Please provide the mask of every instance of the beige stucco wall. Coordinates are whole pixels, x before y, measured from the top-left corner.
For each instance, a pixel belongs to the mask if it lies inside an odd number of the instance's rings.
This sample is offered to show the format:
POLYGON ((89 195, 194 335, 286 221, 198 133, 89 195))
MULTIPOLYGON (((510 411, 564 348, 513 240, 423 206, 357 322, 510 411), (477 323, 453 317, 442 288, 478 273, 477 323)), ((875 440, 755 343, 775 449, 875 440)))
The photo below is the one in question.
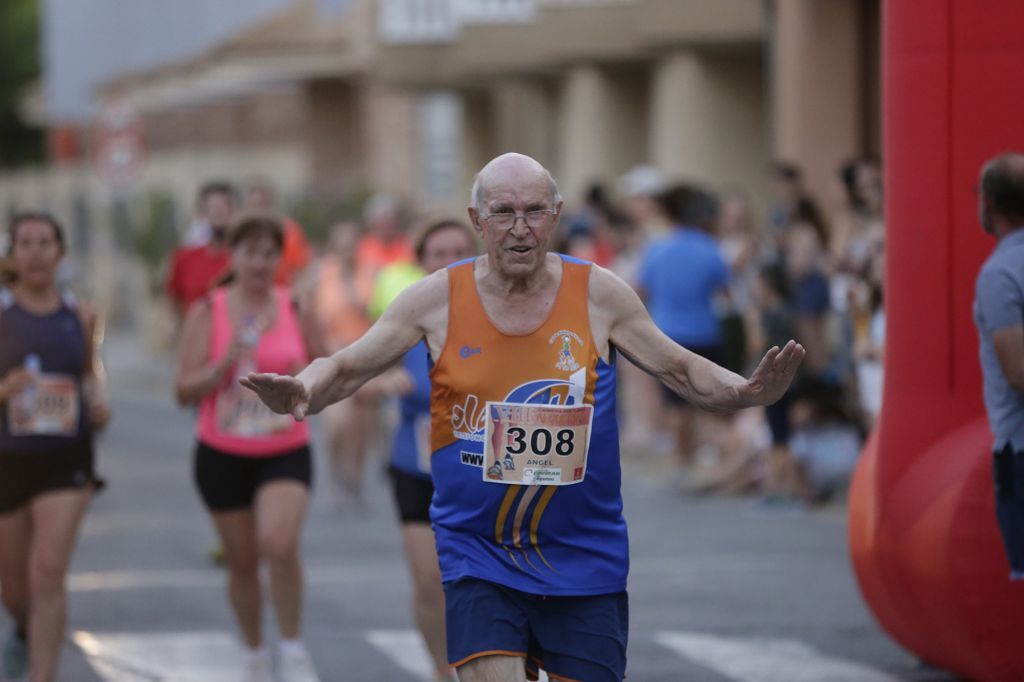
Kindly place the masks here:
POLYGON ((704 53, 690 50, 674 52, 661 59, 654 68, 648 147, 650 160, 671 178, 698 181, 715 188, 738 186, 755 195, 763 194, 768 160, 766 115, 762 63, 758 54, 751 52, 704 53))
POLYGON ((610 183, 632 165, 644 160, 645 150, 647 99, 643 79, 636 80, 621 72, 610 71, 594 65, 579 65, 568 70, 564 78, 560 101, 557 145, 559 156, 554 169, 564 197, 570 201, 577 201, 589 184, 595 181, 610 183))
POLYGON ((496 134, 496 145, 500 151, 516 151, 532 156, 548 167, 555 162, 557 102, 552 89, 539 79, 520 78, 503 82, 493 89, 493 112, 496 134))
MULTIPOLYGON (((271 180, 282 196, 292 196, 302 190, 310 179, 302 145, 278 145, 265 146, 185 148, 152 154, 139 181, 131 187, 115 190, 102 183, 89 163, 61 165, 0 174, 0 216, 16 211, 44 209, 54 214, 65 226, 70 245, 67 260, 70 283, 76 291, 87 296, 106 314, 115 320, 132 319, 143 322, 140 326, 155 325, 153 343, 160 346, 166 339, 167 319, 161 306, 152 306, 146 286, 147 277, 130 244, 118 243, 112 220, 114 202, 122 200, 136 209, 150 190, 168 193, 175 199, 178 227, 182 234, 188 225, 196 191, 201 183, 210 179, 225 179, 240 183, 249 176, 259 174, 271 180)), ((137 211, 136 218, 144 219, 137 211)))
POLYGON ((365 141, 363 157, 365 161, 364 175, 368 188, 389 192, 408 198, 416 191, 418 166, 416 162, 417 139, 416 94, 371 81, 366 84, 362 109, 363 115, 357 127, 349 133, 362 136, 365 141))
POLYGON ((836 172, 839 164, 861 151, 863 145, 862 56, 860 9, 858 0, 777 0, 775 21, 776 29, 772 45, 772 147, 779 158, 798 162, 802 166, 807 186, 818 197, 831 204, 836 194, 836 172))

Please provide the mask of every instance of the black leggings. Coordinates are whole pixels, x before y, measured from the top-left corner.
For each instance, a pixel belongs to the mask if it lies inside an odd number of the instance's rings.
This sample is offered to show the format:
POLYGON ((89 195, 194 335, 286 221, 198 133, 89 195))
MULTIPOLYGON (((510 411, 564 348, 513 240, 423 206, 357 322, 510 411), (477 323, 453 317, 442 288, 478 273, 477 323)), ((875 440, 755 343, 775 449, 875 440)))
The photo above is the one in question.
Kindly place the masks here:
POLYGON ((194 461, 194 479, 205 504, 210 511, 228 511, 252 507, 256 492, 260 486, 273 480, 296 480, 308 488, 312 485, 312 457, 308 445, 276 455, 264 456, 248 456, 236 455, 217 450, 199 441, 196 447, 194 461))

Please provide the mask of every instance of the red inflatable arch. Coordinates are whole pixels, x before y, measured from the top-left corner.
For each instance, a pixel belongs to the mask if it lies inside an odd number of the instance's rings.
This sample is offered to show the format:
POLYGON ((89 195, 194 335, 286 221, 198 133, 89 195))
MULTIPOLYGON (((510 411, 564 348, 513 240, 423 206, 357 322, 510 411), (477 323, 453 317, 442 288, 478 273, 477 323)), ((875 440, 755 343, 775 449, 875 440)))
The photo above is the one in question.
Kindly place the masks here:
POLYGON ((887 214, 887 299, 886 384, 880 425, 864 452, 850 494, 850 536, 853 561, 862 591, 881 624, 897 641, 926 661, 979 681, 1024 680, 1024 584, 1011 584, 995 521, 990 452, 991 436, 983 411, 976 334, 972 319, 973 287, 978 268, 995 243, 978 226, 974 188, 982 161, 1006 149, 1024 150, 1024 7, 1021 0, 890 0, 884 6, 884 105, 887 214))

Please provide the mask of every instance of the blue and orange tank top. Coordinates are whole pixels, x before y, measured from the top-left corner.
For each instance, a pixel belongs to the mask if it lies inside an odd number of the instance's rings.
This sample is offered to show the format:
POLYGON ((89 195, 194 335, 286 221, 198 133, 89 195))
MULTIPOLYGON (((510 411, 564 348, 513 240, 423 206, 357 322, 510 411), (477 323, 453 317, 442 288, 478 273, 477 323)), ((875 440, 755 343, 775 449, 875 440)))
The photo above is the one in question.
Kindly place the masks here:
POLYGON ((58 309, 49 314, 39 315, 29 312, 16 303, 8 292, 4 292, 0 304, 0 377, 17 367, 25 366, 27 357, 33 355, 39 358, 39 373, 33 389, 33 409, 20 414, 20 395, 10 396, 0 411, 0 455, 55 452, 86 443, 90 437, 87 407, 82 394, 82 381, 87 363, 84 331, 74 300, 65 296, 58 309))
MULTIPOLYGON (((546 320, 530 334, 508 335, 497 329, 486 314, 475 283, 473 259, 449 266, 449 316, 446 342, 431 372, 432 390, 431 466, 436 490, 430 509, 444 582, 472 576, 533 594, 574 596, 611 593, 625 590, 628 570, 628 538, 622 508, 614 364, 602 361, 591 333, 588 309, 589 263, 562 255, 562 277, 556 299, 546 320), (559 485, 499 483, 501 463, 493 476, 484 462, 485 442, 494 434, 494 418, 488 429, 488 415, 499 410, 493 403, 521 405, 552 406, 593 406, 585 471, 578 483, 559 485)), ((514 438, 511 430, 496 437, 491 452, 508 444, 505 467, 523 469, 522 438, 514 438)), ((532 448, 559 449, 550 434, 532 433, 532 448)))
MULTIPOLYGON (((308 444, 309 434, 306 422, 298 422, 289 415, 279 415, 270 411, 252 391, 238 384, 237 377, 250 371, 292 374, 309 362, 299 324, 288 293, 284 288, 275 288, 276 318, 273 325, 264 330, 254 348, 227 373, 221 385, 200 403, 197 433, 199 440, 210 447, 234 455, 253 457, 262 457, 283 454, 308 444), (244 360, 248 367, 240 367, 244 360)), ((211 323, 208 362, 215 362, 226 354, 234 335, 234 328, 228 312, 227 288, 220 288, 211 293, 211 323)))

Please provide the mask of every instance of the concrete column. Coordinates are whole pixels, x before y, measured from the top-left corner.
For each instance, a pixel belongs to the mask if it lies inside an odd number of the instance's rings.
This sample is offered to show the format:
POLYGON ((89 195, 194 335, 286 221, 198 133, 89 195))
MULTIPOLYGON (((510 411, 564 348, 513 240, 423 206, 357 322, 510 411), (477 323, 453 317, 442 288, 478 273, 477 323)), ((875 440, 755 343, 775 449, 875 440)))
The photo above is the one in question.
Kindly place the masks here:
POLYGON ((366 182, 360 171, 367 163, 367 150, 359 129, 364 118, 360 106, 363 96, 363 88, 340 80, 310 81, 307 87, 307 121, 303 138, 313 190, 319 195, 336 197, 352 191, 366 182))
POLYGON ((592 66, 576 66, 569 71, 563 84, 559 125, 561 147, 556 172, 562 194, 567 200, 574 200, 580 196, 590 182, 601 179, 610 180, 615 175, 614 160, 615 131, 611 128, 612 111, 616 106, 613 95, 613 88, 609 78, 599 68, 592 66))
POLYGON ((529 155, 549 167, 554 163, 554 132, 555 108, 552 96, 540 81, 529 80, 513 80, 498 85, 494 93, 494 114, 497 145, 502 152, 514 151, 529 155))
POLYGON ((861 152, 866 141, 862 140, 863 126, 861 31, 859 0, 776 0, 775 33, 772 39, 772 145, 775 156, 798 163, 803 169, 807 187, 828 204, 833 198, 837 168, 844 161, 861 152))
POLYGON ((362 136, 366 155, 366 179, 371 190, 384 191, 408 198, 414 194, 418 185, 416 157, 418 144, 417 132, 418 112, 416 93, 395 89, 376 83, 369 83, 365 95, 365 117, 362 122, 362 129, 353 133, 362 136))
POLYGON ((716 187, 740 186, 756 196, 763 192, 765 183, 766 146, 761 61, 758 54, 704 55, 694 51, 679 51, 668 55, 655 65, 651 89, 650 134, 648 141, 649 159, 670 178, 696 180, 716 187))
POLYGON ((496 135, 493 120, 492 96, 486 91, 468 91, 463 93, 463 120, 461 178, 456 192, 457 204, 464 207, 469 205, 469 193, 476 174, 490 159, 497 155, 496 135))

